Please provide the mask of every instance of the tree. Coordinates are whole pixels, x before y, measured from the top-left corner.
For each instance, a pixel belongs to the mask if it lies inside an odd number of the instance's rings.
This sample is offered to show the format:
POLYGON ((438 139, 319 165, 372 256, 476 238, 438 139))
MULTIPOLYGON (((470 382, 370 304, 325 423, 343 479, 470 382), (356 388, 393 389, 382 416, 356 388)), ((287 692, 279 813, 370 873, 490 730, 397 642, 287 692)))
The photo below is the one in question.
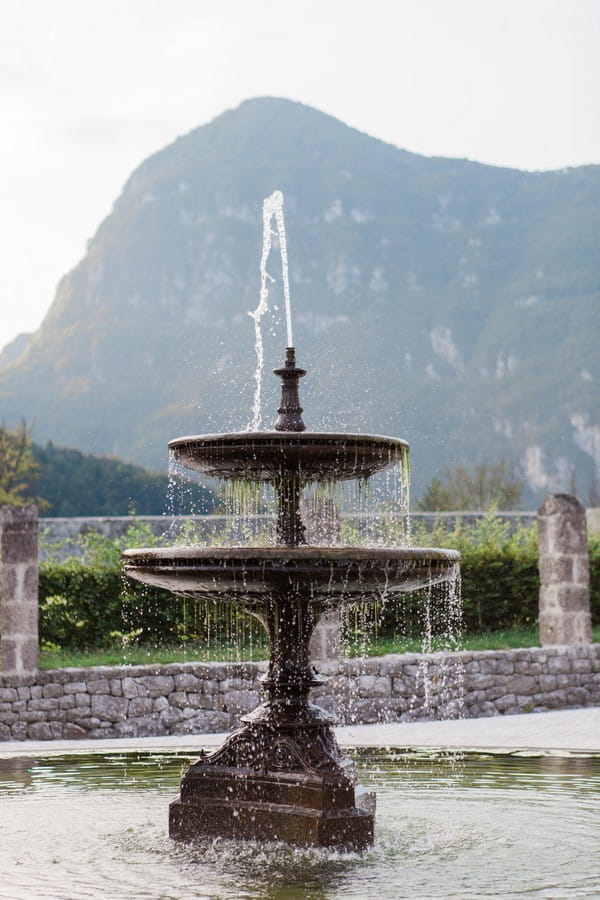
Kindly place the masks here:
POLYGON ((183 485, 177 475, 169 477, 166 473, 148 471, 140 466, 124 462, 114 457, 99 457, 70 448, 59 448, 48 442, 45 447, 32 445, 33 454, 39 470, 36 491, 45 500, 47 516, 86 516, 161 515, 167 507, 170 514, 195 514, 210 513, 214 505, 214 495, 207 486, 191 481, 183 485))
POLYGON ((434 478, 417 506, 420 510, 427 511, 486 510, 493 504, 502 509, 513 509, 518 507, 524 487, 524 481, 517 476, 512 465, 506 461, 478 464, 472 472, 461 465, 454 469, 446 468, 443 479, 434 478))
POLYGON ((31 441, 30 431, 24 420, 20 425, 13 429, 8 428, 3 422, 0 426, 0 505, 18 506, 30 503, 38 467, 33 455, 31 441))

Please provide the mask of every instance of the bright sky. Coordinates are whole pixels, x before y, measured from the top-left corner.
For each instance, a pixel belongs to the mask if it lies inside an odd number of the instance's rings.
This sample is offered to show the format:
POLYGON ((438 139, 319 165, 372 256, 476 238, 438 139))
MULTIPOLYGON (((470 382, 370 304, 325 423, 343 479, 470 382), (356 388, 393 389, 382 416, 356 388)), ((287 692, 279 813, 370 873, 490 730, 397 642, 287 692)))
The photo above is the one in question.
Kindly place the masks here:
POLYGON ((86 243, 110 209, 132 169, 154 151, 247 98, 272 94, 310 104, 372 135, 421 154, 463 157, 494 164, 529 169, 546 169, 600 162, 600 0, 203 0, 0 0, 0 106, 5 129, 0 143, 1 261, 0 271, 0 348, 19 332, 36 329, 51 303, 58 279, 84 255, 86 243))

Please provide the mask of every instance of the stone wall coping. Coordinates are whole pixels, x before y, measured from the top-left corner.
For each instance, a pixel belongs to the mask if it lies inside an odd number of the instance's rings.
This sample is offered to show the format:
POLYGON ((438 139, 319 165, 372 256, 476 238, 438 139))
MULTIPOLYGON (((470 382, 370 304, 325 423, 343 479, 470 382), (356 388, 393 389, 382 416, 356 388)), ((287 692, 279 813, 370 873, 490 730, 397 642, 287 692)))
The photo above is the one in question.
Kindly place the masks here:
MULTIPOLYGON (((37 674, 17 675, 7 675, 0 673, 0 687, 18 687, 36 684, 46 685, 52 683, 64 684, 78 681, 91 682, 103 679, 136 678, 188 674, 218 680, 253 677, 267 670, 267 661, 259 661, 239 663, 190 661, 179 663, 106 666, 40 670, 37 674)), ((550 655, 576 658, 600 656, 600 642, 586 645, 554 645, 545 647, 517 648, 508 650, 452 651, 440 651, 429 654, 389 654, 379 657, 353 658, 319 665, 319 672, 325 675, 347 674, 351 675, 374 674, 384 665, 387 675, 395 668, 438 662, 444 659, 455 659, 463 663, 481 660, 503 660, 522 661, 538 657, 544 660, 550 655)))
POLYGON ((260 672, 266 671, 267 661, 259 661, 240 663, 190 661, 179 663, 103 666, 54 669, 45 669, 31 675, 6 675, 0 672, 0 686, 12 687, 29 686, 33 684, 64 683, 79 681, 91 682, 102 679, 129 678, 141 678, 151 676, 193 674, 206 678, 215 678, 219 680, 226 678, 242 678, 260 672))

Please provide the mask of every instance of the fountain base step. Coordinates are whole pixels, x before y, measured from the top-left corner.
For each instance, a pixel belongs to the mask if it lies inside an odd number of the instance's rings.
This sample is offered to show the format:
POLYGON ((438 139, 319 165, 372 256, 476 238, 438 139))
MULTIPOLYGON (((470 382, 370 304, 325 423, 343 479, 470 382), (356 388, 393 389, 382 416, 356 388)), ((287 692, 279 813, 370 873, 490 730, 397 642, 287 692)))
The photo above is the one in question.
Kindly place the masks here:
POLYGON ((296 771, 274 772, 258 772, 249 768, 236 768, 200 762, 188 769, 181 782, 181 797, 170 805, 169 831, 171 838, 187 840, 202 835, 270 841, 279 840, 301 846, 319 846, 358 850, 370 846, 373 841, 373 810, 360 804, 362 808, 357 808, 354 785, 341 770, 321 774, 296 771))
POLYGON ((179 799, 169 805, 169 834, 172 839, 189 840, 203 836, 262 841, 283 841, 292 845, 326 847, 348 850, 363 850, 373 843, 374 816, 357 808, 345 809, 321 810, 263 802, 235 801, 204 798, 198 802, 185 802, 179 799))

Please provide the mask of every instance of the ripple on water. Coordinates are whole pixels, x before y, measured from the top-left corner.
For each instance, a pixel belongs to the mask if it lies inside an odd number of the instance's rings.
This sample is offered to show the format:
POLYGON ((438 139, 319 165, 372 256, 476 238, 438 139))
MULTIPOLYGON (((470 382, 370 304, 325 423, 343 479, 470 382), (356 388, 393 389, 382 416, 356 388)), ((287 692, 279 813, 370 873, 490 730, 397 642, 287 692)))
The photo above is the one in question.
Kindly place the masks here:
POLYGON ((190 761, 189 754, 112 754, 0 760, 0 897, 5 898, 169 898, 283 898, 516 897, 599 896, 600 878, 594 852, 598 845, 598 802, 600 795, 600 758, 522 757, 468 755, 434 758, 429 753, 360 753, 357 758, 361 781, 378 792, 375 846, 363 854, 204 839, 188 844, 171 842, 167 835, 167 805, 177 792, 179 777, 190 761))

